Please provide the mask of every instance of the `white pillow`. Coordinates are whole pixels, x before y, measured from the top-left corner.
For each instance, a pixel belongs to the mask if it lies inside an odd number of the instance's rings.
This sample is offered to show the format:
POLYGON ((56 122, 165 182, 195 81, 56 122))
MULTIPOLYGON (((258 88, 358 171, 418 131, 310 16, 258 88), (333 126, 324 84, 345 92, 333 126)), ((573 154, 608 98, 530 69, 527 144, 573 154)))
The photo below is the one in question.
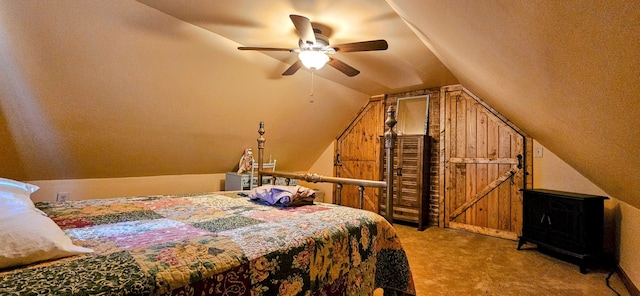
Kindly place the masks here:
POLYGON ((0 245, 0 269, 19 266, 47 260, 55 259, 85 253, 93 252, 93 250, 74 245, 70 239, 51 219, 28 207, 20 200, 10 197, 0 197, 0 237, 3 241, 0 245))
POLYGON ((30 197, 31 194, 39 189, 39 187, 35 185, 21 182, 14 180, 4 178, 0 178, 0 197, 11 196, 15 197, 26 205, 30 208, 36 209, 30 197))

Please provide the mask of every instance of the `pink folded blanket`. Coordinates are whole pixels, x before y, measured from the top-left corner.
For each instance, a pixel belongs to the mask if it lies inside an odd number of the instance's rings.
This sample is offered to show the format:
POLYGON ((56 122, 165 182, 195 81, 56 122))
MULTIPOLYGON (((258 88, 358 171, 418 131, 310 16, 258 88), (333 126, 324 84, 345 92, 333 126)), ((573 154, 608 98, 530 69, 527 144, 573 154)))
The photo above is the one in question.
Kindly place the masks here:
POLYGON ((313 201, 315 197, 315 192, 311 189, 301 186, 290 186, 268 185, 264 185, 259 187, 258 187, 251 190, 248 195, 251 200, 257 200, 270 205, 285 206, 293 206, 313 204, 313 201))

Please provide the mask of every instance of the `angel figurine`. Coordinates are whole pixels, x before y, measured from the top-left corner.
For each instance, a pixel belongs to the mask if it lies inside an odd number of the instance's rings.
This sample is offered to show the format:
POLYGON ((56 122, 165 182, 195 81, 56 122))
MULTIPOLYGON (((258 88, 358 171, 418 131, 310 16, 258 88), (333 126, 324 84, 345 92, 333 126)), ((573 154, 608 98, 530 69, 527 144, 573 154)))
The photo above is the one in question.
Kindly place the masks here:
POLYGON ((252 167, 253 163, 252 148, 248 148, 244 150, 244 153, 240 159, 239 164, 239 168, 237 172, 239 174, 241 174, 245 172, 249 172, 253 169, 252 167))

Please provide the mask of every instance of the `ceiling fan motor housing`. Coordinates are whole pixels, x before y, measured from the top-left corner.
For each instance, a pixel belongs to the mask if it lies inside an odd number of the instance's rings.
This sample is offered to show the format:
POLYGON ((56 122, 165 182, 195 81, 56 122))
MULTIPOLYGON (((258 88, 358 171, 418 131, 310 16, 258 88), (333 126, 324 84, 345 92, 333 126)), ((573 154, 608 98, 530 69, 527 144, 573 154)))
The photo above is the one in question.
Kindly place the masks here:
POLYGON ((335 53, 335 50, 329 46, 329 40, 327 36, 323 35, 319 29, 314 28, 314 34, 316 40, 314 44, 306 43, 299 39, 299 45, 300 49, 304 51, 308 50, 321 51, 324 53, 335 53))

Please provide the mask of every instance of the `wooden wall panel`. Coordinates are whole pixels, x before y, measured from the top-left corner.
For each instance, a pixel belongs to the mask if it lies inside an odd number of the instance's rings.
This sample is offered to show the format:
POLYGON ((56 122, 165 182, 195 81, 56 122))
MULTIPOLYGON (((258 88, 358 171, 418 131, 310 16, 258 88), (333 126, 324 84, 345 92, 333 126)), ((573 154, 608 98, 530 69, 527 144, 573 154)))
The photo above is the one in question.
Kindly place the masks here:
MULTIPOLYGON (((379 172, 380 142, 379 137, 383 132, 383 127, 385 116, 383 110, 383 104, 382 100, 372 100, 363 108, 347 128, 336 140, 336 157, 335 176, 339 177, 376 180, 380 179, 379 172)), ((350 207, 359 208, 358 190, 356 186, 345 185, 342 189, 342 200, 341 204, 350 207)), ((365 190, 365 195, 363 208, 369 211, 378 212, 378 189, 369 188, 365 190)), ((338 195, 334 191, 334 197, 338 195)))

